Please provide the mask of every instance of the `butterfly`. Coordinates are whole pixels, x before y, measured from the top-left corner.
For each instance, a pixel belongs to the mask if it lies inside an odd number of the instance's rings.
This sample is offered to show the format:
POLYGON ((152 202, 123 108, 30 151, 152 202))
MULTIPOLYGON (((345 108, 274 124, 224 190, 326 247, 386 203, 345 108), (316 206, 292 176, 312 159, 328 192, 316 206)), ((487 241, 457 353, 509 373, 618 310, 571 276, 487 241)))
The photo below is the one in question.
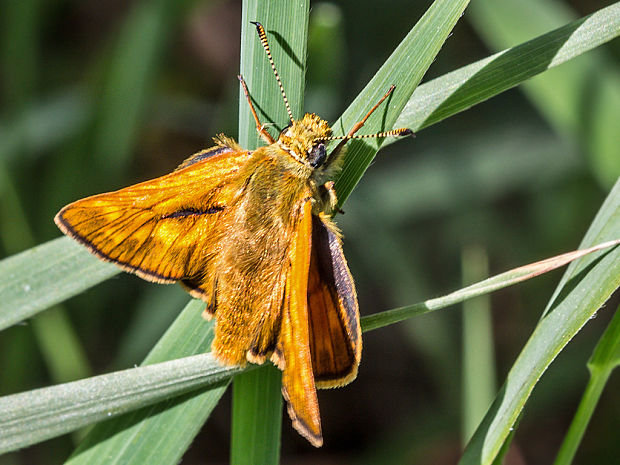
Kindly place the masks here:
POLYGON ((115 191, 84 198, 63 207, 54 219, 61 231, 84 245, 95 255, 147 280, 160 283, 180 283, 193 297, 206 301, 205 318, 215 318, 215 334, 211 350, 220 362, 227 365, 261 364, 269 360, 282 370, 282 392, 294 427, 316 447, 323 442, 316 389, 346 385, 356 377, 362 346, 358 305, 354 283, 342 250, 341 234, 332 218, 338 210, 333 180, 341 168, 345 143, 352 138, 399 136, 411 135, 410 129, 398 129, 371 135, 356 135, 368 117, 393 92, 394 86, 345 137, 334 137, 328 123, 314 114, 306 114, 299 120, 294 119, 270 51, 265 30, 260 23, 254 22, 283 97, 291 123, 274 139, 257 116, 244 78, 239 78, 260 135, 268 144, 255 150, 245 150, 231 138, 221 135, 214 138, 215 145, 188 158, 172 173, 115 191), (340 139, 328 159, 326 143, 340 139))

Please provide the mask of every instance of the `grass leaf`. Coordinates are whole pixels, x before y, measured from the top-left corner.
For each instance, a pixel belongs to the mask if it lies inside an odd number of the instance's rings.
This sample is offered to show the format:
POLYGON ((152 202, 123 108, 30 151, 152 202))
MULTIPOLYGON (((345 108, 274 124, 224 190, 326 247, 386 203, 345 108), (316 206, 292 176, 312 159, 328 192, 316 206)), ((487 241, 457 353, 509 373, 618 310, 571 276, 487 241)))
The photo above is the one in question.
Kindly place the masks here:
MULTIPOLYGON (((385 93, 392 84, 397 88, 383 105, 364 126, 363 133, 370 134, 392 128, 412 94, 431 64, 468 4, 469 0, 436 0, 411 30, 339 119, 332 125, 335 135, 344 135, 360 120, 385 93)), ((374 139, 349 141, 342 172, 335 185, 340 204, 344 203, 382 145, 384 140, 374 139)))
MULTIPOLYGON (((459 464, 491 464, 504 443, 538 380, 556 356, 620 285, 620 248, 616 247, 611 250, 592 254, 570 264, 551 301, 547 311, 530 337, 511 369, 493 404, 475 433, 459 464)), ((602 206, 585 237, 582 247, 599 242, 617 239, 620 235, 620 181, 618 181, 602 206)))
MULTIPOLYGON (((177 463, 200 429, 226 389, 230 375, 235 369, 222 367, 207 354, 187 359, 180 358, 209 351, 213 337, 213 324, 202 320, 199 315, 204 308, 204 303, 193 299, 185 308, 143 362, 142 366, 173 360, 165 366, 171 376, 167 381, 161 377, 160 392, 156 392, 158 387, 152 384, 150 391, 140 392, 140 387, 148 383, 148 379, 130 374, 135 370, 128 370, 127 389, 131 391, 138 388, 133 400, 135 408, 141 408, 96 425, 78 447, 68 462, 73 465, 81 464, 144 463, 177 463), (182 396, 172 398, 171 386, 179 382, 188 384, 179 387, 181 392, 200 386, 200 378, 207 373, 211 374, 215 383, 182 396), (185 368, 188 374, 184 382, 179 375, 185 368), (151 405, 154 400, 169 397, 165 401, 151 405)), ((109 399, 121 403, 124 394, 120 394, 118 399, 109 399)), ((101 394, 100 402, 104 403, 105 394, 101 394)), ((90 422, 100 414, 97 410, 90 422)), ((203 387, 210 381, 205 379, 203 387)), ((132 401, 130 393, 127 401, 132 401)))
POLYGON ((406 319, 416 315, 420 315, 461 302, 482 295, 487 294, 532 278, 560 267, 594 252, 620 244, 620 239, 608 241, 589 248, 566 253, 508 271, 463 288, 441 297, 430 299, 426 301, 412 305, 382 312, 367 316, 362 319, 362 326, 364 331, 374 330, 406 319))
MULTIPOLYGON (((616 129, 620 114, 620 85, 618 61, 604 50, 599 50, 572 63, 525 83, 521 89, 551 126, 563 137, 580 145, 592 171, 602 185, 611 188, 620 174, 620 158, 616 149, 620 143, 620 135, 616 129)), ((477 2, 470 11, 470 19, 480 36, 494 51, 528 39, 543 32, 574 20, 577 16, 567 3, 559 0, 549 0, 542 2, 535 0, 499 0, 492 2, 477 2)), ((618 33, 618 15, 620 5, 616 3, 595 13, 601 20, 596 28, 588 27, 569 38, 558 54, 567 49, 579 49, 609 34, 618 33)))

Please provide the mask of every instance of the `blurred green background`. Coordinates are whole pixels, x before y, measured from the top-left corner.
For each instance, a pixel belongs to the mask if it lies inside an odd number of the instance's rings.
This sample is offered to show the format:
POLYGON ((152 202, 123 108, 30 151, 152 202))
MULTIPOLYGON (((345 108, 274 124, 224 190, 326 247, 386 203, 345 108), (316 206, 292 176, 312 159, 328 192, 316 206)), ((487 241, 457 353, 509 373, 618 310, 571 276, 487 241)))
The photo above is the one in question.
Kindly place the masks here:
MULTIPOLYGON (((211 144, 210 137, 220 132, 237 136, 240 1, 157 0, 149 2, 110 0, 86 1, 2 0, 0 14, 0 257, 9 256, 60 235, 51 218, 63 205, 83 196, 120 187, 167 173, 191 154, 211 144)), ((381 152, 337 219, 345 235, 345 252, 356 281, 362 315, 427 299, 491 274, 576 248, 607 192, 620 174, 620 42, 616 40, 521 86, 434 126, 381 152)), ((326 445, 315 451, 283 421, 282 463, 456 463, 462 445, 462 311, 439 312, 366 334, 360 377, 349 387, 319 393, 326 445)), ((189 298, 178 286, 157 286, 124 273, 29 321, 0 333, 0 396, 138 364, 189 298)), ((357 1, 312 4, 305 108, 334 122, 431 2, 357 1)), ((477 0, 470 7, 428 73, 427 80, 550 30, 612 3, 592 0, 542 1, 477 0)), ((588 378, 585 364, 612 313, 604 310, 573 340, 547 372, 526 408, 506 463, 549 463, 556 453, 588 378)), ((557 272, 491 296, 495 365, 485 374, 499 384, 536 323, 560 276, 557 272)), ((620 381, 617 375, 609 382, 577 458, 577 463, 615 464, 620 456, 617 434, 620 429, 620 381)), ((230 400, 226 395, 184 458, 184 463, 228 463, 230 400)), ((72 452, 74 436, 67 436, 0 457, 0 465, 62 462, 72 452)), ((473 329, 487 333, 483 322, 473 329)))

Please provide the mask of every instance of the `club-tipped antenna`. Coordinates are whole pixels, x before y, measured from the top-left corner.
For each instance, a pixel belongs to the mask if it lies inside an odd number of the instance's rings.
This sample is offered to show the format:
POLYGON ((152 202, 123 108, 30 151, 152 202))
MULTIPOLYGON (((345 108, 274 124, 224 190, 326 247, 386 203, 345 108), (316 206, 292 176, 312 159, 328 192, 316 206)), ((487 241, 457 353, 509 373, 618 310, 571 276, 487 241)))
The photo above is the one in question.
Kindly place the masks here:
POLYGON ((261 23, 252 21, 250 23, 255 25, 262 45, 267 55, 270 64, 281 92, 291 124, 294 120, 292 113, 284 88, 279 75, 272 57, 265 30, 261 23))
POLYGON ((396 137, 403 136, 414 135, 413 131, 408 128, 401 128, 377 133, 370 134, 356 135, 334 136, 323 138, 319 140, 325 141, 340 140, 358 139, 375 138, 381 138, 394 136, 396 137))
POLYGON ((333 136, 317 139, 323 141, 342 140, 331 153, 330 157, 333 163, 341 153, 342 149, 348 140, 354 139, 381 138, 391 136, 403 136, 414 135, 413 131, 408 128, 401 128, 372 134, 356 135, 357 131, 362 128, 369 117, 394 90, 395 86, 393 84, 383 96, 367 113, 362 119, 354 125, 347 135, 343 136, 333 136))

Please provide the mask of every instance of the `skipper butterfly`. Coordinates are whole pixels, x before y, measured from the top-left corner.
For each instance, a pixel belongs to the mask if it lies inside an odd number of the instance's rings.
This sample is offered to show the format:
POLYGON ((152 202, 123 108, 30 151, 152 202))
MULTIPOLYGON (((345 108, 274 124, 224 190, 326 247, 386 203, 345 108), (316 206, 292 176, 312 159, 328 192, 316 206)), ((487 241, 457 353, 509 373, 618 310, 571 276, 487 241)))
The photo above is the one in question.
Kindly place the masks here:
POLYGON ((361 355, 362 340, 355 287, 341 247, 341 235, 332 218, 338 208, 333 179, 340 169, 346 141, 355 138, 411 135, 410 129, 398 129, 371 135, 356 135, 369 116, 393 90, 393 85, 380 101, 343 137, 334 137, 328 123, 314 114, 305 114, 299 121, 294 119, 271 54, 264 28, 260 23, 254 23, 272 68, 290 118, 290 124, 274 139, 259 120, 243 78, 239 78, 260 135, 269 144, 253 151, 245 150, 224 134, 214 138, 215 146, 192 155, 170 174, 116 191, 92 196, 67 205, 56 215, 55 221, 62 232, 82 243, 95 255, 147 280, 160 283, 180 283, 193 297, 206 301, 205 318, 215 317, 215 333, 212 350, 218 360, 227 365, 261 364, 270 359, 283 372, 282 389, 294 427, 315 446, 323 444, 316 389, 346 385, 355 378, 361 355), (326 142, 337 139, 341 141, 327 158, 326 142))

